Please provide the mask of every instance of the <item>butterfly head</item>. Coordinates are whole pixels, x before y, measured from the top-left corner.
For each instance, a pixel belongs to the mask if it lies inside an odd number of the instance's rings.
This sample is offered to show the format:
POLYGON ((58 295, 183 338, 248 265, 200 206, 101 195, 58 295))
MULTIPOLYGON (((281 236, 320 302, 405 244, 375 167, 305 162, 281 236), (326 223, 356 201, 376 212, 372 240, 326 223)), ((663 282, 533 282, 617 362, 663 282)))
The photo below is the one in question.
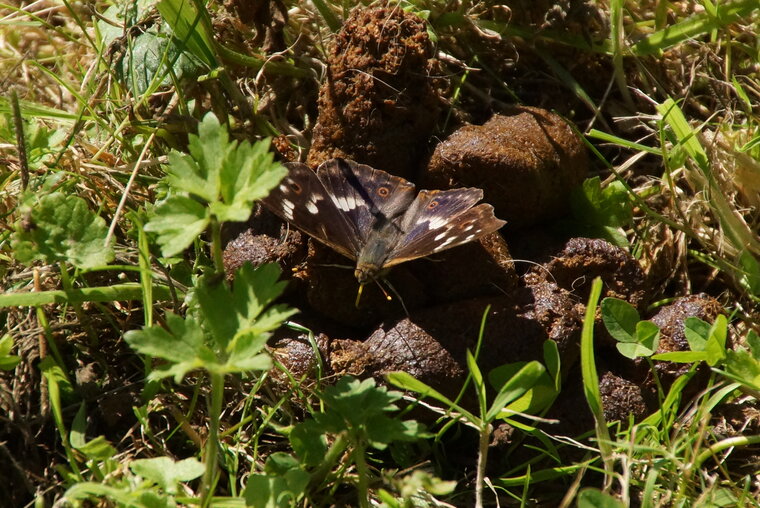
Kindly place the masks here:
POLYGON ((381 269, 380 267, 370 264, 362 263, 358 263, 354 272, 355 277, 359 283, 359 284, 364 285, 376 279, 381 269))

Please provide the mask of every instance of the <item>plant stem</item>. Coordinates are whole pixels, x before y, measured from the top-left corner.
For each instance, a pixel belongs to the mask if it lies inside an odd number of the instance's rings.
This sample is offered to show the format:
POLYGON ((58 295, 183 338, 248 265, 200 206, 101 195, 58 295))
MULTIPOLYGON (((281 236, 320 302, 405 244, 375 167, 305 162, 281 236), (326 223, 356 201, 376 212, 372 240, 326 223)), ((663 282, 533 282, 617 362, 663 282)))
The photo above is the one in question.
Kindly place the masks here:
POLYGON ((477 465, 475 492, 476 499, 475 502, 475 508, 483 508, 483 487, 485 480, 486 461, 487 459, 489 442, 492 431, 492 426, 489 422, 480 430, 479 449, 477 465))
POLYGON ((211 253, 216 273, 223 273, 224 269, 222 245, 221 234, 221 223, 213 214, 210 219, 211 237, 212 240, 211 245, 211 253))
POLYGON ((211 499, 213 492, 212 488, 215 478, 217 470, 217 459, 219 443, 219 426, 223 396, 224 378, 222 374, 214 373, 210 373, 211 383, 211 398, 209 412, 209 434, 206 443, 205 461, 206 469, 203 480, 201 494, 202 501, 201 506, 205 507, 210 505, 211 499))
POLYGON ((354 453, 354 461, 356 465, 358 480, 357 488, 358 492, 359 506, 362 508, 369 508, 370 505, 368 495, 368 477, 369 473, 365 458, 364 446, 356 446, 354 453))

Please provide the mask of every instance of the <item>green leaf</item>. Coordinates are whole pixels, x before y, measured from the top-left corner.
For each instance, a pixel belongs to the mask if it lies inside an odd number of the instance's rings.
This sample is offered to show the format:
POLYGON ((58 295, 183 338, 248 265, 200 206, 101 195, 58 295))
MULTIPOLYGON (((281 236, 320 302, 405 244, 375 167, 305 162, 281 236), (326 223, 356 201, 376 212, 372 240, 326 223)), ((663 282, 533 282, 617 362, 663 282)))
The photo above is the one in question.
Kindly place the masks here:
POLYGON ((621 228, 631 223, 632 217, 632 205, 625 186, 620 182, 614 181, 602 189, 599 177, 594 177, 584 181, 582 186, 572 190, 570 194, 570 202, 578 233, 583 233, 587 236, 604 238, 617 245, 624 248, 628 248, 628 241, 621 228))
POLYGON ((89 268, 106 265, 113 259, 113 251, 111 245, 105 246, 107 230, 104 220, 89 209, 86 201, 74 195, 66 195, 61 192, 55 192, 36 199, 34 203, 27 202, 22 208, 22 213, 25 219, 16 224, 13 240, 13 248, 17 260, 28 263, 36 259, 43 259, 49 262, 67 261, 79 268, 89 268))
MULTIPOLYGON (((143 290, 139 284, 133 283, 125 283, 106 286, 48 291, 10 293, 0 294, 0 308, 15 306, 37 306, 55 303, 106 302, 143 299, 143 290)), ((166 285, 153 285, 152 290, 156 299, 165 300, 171 299, 172 294, 166 285)), ((182 296, 181 291, 175 290, 182 296)))
POLYGON ((625 508, 625 504, 616 498, 598 489, 592 488, 585 488, 579 492, 577 500, 577 508, 625 508))
POLYGON ((752 354, 753 358, 760 361, 760 336, 752 329, 750 329, 747 334, 746 339, 746 343, 749 347, 752 354))
POLYGON ((760 360, 754 357, 746 350, 740 349, 736 351, 728 350, 725 365, 727 375, 733 379, 757 391, 760 391, 760 360))
POLYGON ((167 330, 159 326, 145 327, 141 330, 128 331, 123 338, 133 348, 143 354, 168 360, 173 363, 161 367, 152 372, 148 379, 158 379, 172 375, 177 383, 191 370, 201 367, 211 368, 216 361, 212 352, 205 348, 202 330, 192 318, 184 319, 171 313, 166 313, 167 330))
POLYGON ((287 170, 281 165, 273 161, 273 155, 269 150, 269 139, 252 145, 244 141, 231 153, 220 171, 221 183, 220 187, 221 195, 221 202, 214 203, 211 208, 212 212, 222 221, 245 221, 250 215, 252 207, 254 201, 266 197, 269 193, 287 174, 287 170))
POLYGON ((662 353, 652 356, 652 360, 665 361, 669 361, 677 363, 692 363, 707 360, 708 354, 703 351, 677 351, 673 352, 662 353))
POLYGON ((7 334, 0 338, 0 370, 12 370, 22 359, 18 356, 11 355, 10 352, 14 345, 13 339, 11 335, 7 334))
POLYGON ((192 318, 184 319, 168 311, 166 315, 167 330, 159 326, 146 327, 141 330, 128 331, 124 336, 125 340, 129 345, 140 353, 177 363, 181 362, 192 361, 196 358, 200 349, 203 345, 203 331, 192 318))
POLYGON ((373 379, 369 378, 362 381, 346 376, 335 385, 326 388, 322 395, 325 411, 314 415, 314 420, 296 425, 290 436, 293 446, 299 454, 315 454, 314 443, 308 443, 306 439, 314 439, 313 435, 324 434, 342 434, 347 432, 349 440, 356 446, 370 446, 380 449, 395 441, 412 441, 422 437, 423 427, 415 421, 402 421, 389 417, 385 413, 398 409, 394 402, 401 399, 402 393, 394 391, 389 391, 384 387, 378 387, 373 379))
POLYGON ((505 383, 501 386, 491 406, 485 416, 485 421, 490 422, 500 414, 507 405, 521 397, 538 383, 540 379, 546 372, 545 368, 538 361, 532 361, 527 363, 505 383))
POLYGON ((255 474, 250 476, 243 493, 246 506, 256 508, 288 508, 297 505, 297 501, 303 496, 310 479, 309 474, 299 469, 293 468, 280 475, 273 475, 255 474))
POLYGON ((619 342, 616 346, 619 352, 624 356, 631 359, 639 357, 649 357, 655 353, 659 344, 660 330, 658 326, 650 321, 639 321, 636 326, 634 342, 619 342))
POLYGON ((117 452, 115 448, 108 442, 104 436, 99 436, 89 441, 85 441, 86 427, 86 420, 85 405, 83 401, 72 423, 69 440, 73 448, 84 454, 89 460, 104 461, 113 457, 117 452))
POLYGON ((135 35, 129 39, 129 45, 115 65, 116 74, 120 81, 126 85, 135 96, 140 96, 160 87, 167 87, 175 83, 187 83, 205 71, 200 61, 180 48, 176 39, 172 38, 170 34, 161 33, 161 29, 167 26, 153 25, 135 35))
POLYGON ((170 152, 167 179, 170 184, 177 189, 198 197, 210 203, 218 199, 219 195, 221 170, 230 154, 237 147, 235 142, 230 143, 227 129, 221 125, 219 121, 213 113, 207 113, 198 126, 198 134, 189 134, 188 139, 189 155, 174 151, 170 152))
POLYGON ((411 391, 417 393, 423 398, 430 397, 442 403, 447 407, 459 413, 471 423, 476 423, 480 420, 476 416, 460 406, 436 390, 405 372, 401 371, 396 371, 385 375, 386 380, 393 385, 404 390, 411 391))
POLYGON ((160 246, 164 257, 171 257, 181 252, 191 244, 206 228, 209 222, 209 215, 207 209, 201 204, 187 197, 179 196, 172 196, 161 203, 154 211, 154 215, 146 225, 144 230, 157 233, 157 242, 160 246))
POLYGON ((610 335, 618 341, 626 343, 636 342, 636 330, 637 324, 640 320, 638 311, 629 302, 615 298, 608 297, 602 300, 601 305, 601 315, 606 328, 610 335))
POLYGON ((605 463, 605 469, 609 470, 612 456, 612 448, 609 443, 611 442, 609 432, 604 415, 594 348, 594 329, 595 317, 603 285, 601 277, 596 277, 593 281, 586 308, 581 335, 581 349, 580 354, 583 385, 584 394, 595 421, 595 430, 602 457, 605 463))
POLYGON ((706 361, 711 367, 716 365, 726 358, 726 350, 725 346, 728 332, 727 327, 727 318, 723 315, 719 314, 709 331, 709 337, 706 344, 705 350, 708 354, 706 361))
MULTIPOLYGON (((133 494, 122 487, 114 487, 99 483, 91 482, 81 482, 75 484, 66 491, 64 495, 64 499, 69 500, 89 500, 95 498, 102 498, 109 499, 119 504, 117 506, 135 506, 133 494)), ((74 506, 80 506, 80 504, 74 506)))
POLYGON ((693 351, 704 351, 710 334, 711 325, 708 323, 694 316, 684 319, 684 333, 690 348, 693 351))
POLYGON ((742 269, 740 277, 740 281, 754 296, 760 296, 760 264, 755 256, 748 250, 744 250, 739 257, 739 263, 742 269))
POLYGON ((299 456, 305 465, 314 466, 320 464, 323 460, 327 451, 327 438, 323 429, 315 420, 307 420, 294 426, 288 436, 291 446, 296 454, 299 456))
POLYGON ((263 346, 267 336, 264 333, 279 327, 282 322, 297 311, 281 305, 274 306, 264 311, 284 290, 288 283, 278 280, 281 274, 279 266, 275 263, 267 264, 254 268, 247 262, 236 272, 231 292, 222 281, 212 278, 202 278, 197 289, 197 297, 204 317, 220 350, 234 354, 237 358, 258 353, 263 346))
MULTIPOLYGON (((504 401, 502 410, 494 417, 500 419, 510 418, 517 412, 531 414, 537 414, 552 404, 559 391, 561 381, 558 376, 558 371, 553 373, 542 367, 542 372, 525 393, 516 397, 513 401, 504 401)), ((505 389, 514 378, 519 375, 528 362, 515 362, 498 367, 489 372, 488 378, 491 386, 497 389, 505 389)), ((555 341, 547 340, 544 345, 545 349, 549 343, 554 345, 553 351, 557 352, 555 341)), ((502 403, 494 400, 494 407, 502 403)), ((556 358, 556 368, 560 359, 556 358)))
POLYGON ((192 480, 201 476, 205 469, 202 463, 193 458, 189 458, 175 462, 168 457, 155 457, 157 458, 133 460, 130 464, 130 468, 135 474, 152 481, 159 485, 164 491, 170 494, 174 494, 178 493, 177 486, 179 482, 192 480))
POLYGON ((469 349, 466 350, 466 360, 467 366, 473 381, 473 383, 478 399, 481 418, 485 418, 485 413, 487 412, 486 389, 483 376, 475 358, 469 349))
POLYGON ((230 140, 227 130, 212 113, 208 113, 199 125, 197 135, 189 135, 189 155, 171 151, 168 157, 169 161, 166 180, 178 193, 168 198, 158 206, 152 219, 146 226, 145 230, 159 233, 158 240, 164 256, 169 257, 181 252, 208 226, 212 215, 220 221, 245 221, 250 215, 255 200, 263 198, 288 172, 283 166, 273 161, 273 156, 269 151, 269 140, 264 140, 252 145, 246 141, 239 143, 230 140))
POLYGON ((168 23, 180 44, 184 48, 206 65, 209 70, 219 67, 219 63, 215 55, 213 36, 209 31, 211 24, 206 11, 198 12, 194 3, 187 0, 160 0, 156 6, 164 20, 168 23))

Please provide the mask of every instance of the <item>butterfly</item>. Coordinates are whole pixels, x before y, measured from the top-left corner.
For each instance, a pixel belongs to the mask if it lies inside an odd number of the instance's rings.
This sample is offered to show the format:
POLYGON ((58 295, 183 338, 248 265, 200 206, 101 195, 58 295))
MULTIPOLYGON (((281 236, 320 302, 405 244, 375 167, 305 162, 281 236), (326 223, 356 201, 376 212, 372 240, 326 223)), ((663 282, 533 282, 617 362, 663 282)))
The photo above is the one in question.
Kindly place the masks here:
POLYGON ((461 188, 449 190, 423 190, 416 194, 414 185, 406 180, 383 171, 349 160, 336 158, 323 162, 316 173, 303 163, 285 163, 289 173, 262 203, 273 213, 344 256, 356 262, 354 275, 361 285, 375 279, 390 267, 467 243, 500 229, 506 222, 495 217, 492 205, 486 204, 474 205, 483 198, 483 190, 476 188, 461 188))

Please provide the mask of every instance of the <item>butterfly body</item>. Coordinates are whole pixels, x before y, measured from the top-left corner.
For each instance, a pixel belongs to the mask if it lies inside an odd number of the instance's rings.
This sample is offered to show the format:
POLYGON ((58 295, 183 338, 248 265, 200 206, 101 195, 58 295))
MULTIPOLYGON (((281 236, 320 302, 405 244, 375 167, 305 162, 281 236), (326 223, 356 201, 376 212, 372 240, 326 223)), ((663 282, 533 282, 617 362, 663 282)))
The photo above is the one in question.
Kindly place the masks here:
POLYGON ((287 163, 289 173, 262 203, 274 213, 319 241, 356 262, 355 277, 362 284, 377 278, 382 271, 403 262, 427 256, 474 240, 499 229, 506 223, 494 217, 492 205, 485 204, 475 205, 483 196, 482 190, 475 188, 423 191, 416 195, 414 185, 403 179, 374 168, 343 159, 331 159, 322 164, 316 173, 302 163, 287 163))

